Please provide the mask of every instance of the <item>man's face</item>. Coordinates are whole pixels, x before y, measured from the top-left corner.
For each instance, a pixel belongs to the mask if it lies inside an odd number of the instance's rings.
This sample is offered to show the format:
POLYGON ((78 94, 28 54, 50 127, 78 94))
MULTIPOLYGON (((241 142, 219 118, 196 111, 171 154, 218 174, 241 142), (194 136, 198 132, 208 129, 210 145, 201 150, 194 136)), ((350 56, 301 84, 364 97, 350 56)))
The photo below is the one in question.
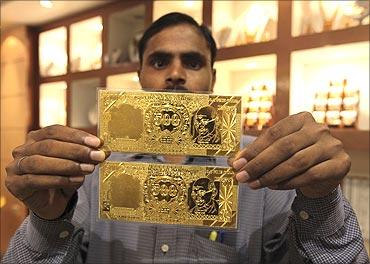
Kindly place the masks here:
POLYGON ((210 201, 212 194, 212 190, 208 190, 205 186, 199 185, 194 185, 192 191, 191 196, 196 205, 200 207, 205 205, 206 203, 210 201))
POLYGON ((194 92, 199 93, 212 91, 215 80, 215 72, 212 68, 211 63, 211 54, 204 37, 193 26, 186 24, 182 24, 166 28, 153 36, 147 43, 143 56, 143 60, 140 71, 138 72, 141 85, 143 89, 154 91, 170 91, 172 90, 194 92))
POLYGON ((215 119, 212 119, 207 116, 208 115, 202 114, 198 114, 196 117, 195 123, 195 127, 198 129, 198 133, 203 136, 204 136, 213 131, 215 119))

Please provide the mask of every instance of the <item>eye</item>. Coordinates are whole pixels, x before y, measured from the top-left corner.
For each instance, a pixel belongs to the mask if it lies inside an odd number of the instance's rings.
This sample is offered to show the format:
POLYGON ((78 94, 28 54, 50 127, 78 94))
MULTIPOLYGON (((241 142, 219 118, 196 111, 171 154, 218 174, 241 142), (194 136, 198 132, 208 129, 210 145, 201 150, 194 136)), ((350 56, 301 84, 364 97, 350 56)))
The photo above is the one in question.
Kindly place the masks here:
POLYGON ((185 61, 185 66, 190 69, 193 70, 198 70, 202 67, 202 63, 196 60, 187 60, 189 61, 185 61))
POLYGON ((151 66, 152 66, 156 69, 162 69, 167 66, 168 62, 168 60, 159 58, 153 58, 150 62, 151 66))

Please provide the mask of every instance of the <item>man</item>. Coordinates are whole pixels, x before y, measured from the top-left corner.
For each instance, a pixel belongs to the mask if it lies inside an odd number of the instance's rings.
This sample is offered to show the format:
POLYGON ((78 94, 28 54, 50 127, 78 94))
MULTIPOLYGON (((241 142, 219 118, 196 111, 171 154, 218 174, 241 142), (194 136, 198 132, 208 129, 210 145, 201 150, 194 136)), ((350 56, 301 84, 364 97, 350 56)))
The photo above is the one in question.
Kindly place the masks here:
MULTIPOLYGON (((280 121, 256 139, 243 138, 244 148, 229 162, 236 170, 236 179, 240 182, 239 203, 239 222, 237 230, 223 231, 223 243, 207 239, 212 229, 162 225, 156 225, 103 221, 98 218, 98 173, 89 174, 94 171, 95 165, 105 160, 108 155, 97 149, 103 144, 98 138, 78 130, 61 126, 53 126, 29 133, 26 142, 13 151, 14 161, 8 165, 6 182, 7 188, 31 210, 30 214, 17 231, 4 258, 4 263, 66 263, 75 262, 98 263, 176 263, 200 262, 205 263, 298 263, 302 262, 323 263, 364 263, 368 262, 357 220, 350 206, 340 192, 339 184, 350 168, 350 160, 339 141, 331 136, 327 127, 316 124, 309 113, 300 113, 280 121)), ((198 93, 212 91, 216 75, 213 65, 216 53, 215 43, 205 27, 201 27, 191 18, 183 14, 173 13, 164 16, 151 25, 139 43, 140 64, 139 77, 142 87, 154 91, 188 91, 198 93)), ((196 157, 135 155, 126 159, 148 162, 171 162, 198 165, 207 164, 226 165, 226 160, 196 157)), ((121 160, 122 156, 112 155, 111 159, 121 160)))
MULTIPOLYGON (((189 201, 190 213, 196 214, 217 215, 219 206, 218 204, 219 192, 215 182, 210 180, 207 178, 201 178, 192 183, 189 197, 189 201)), ((219 187, 219 182, 218 185, 219 187)))
POLYGON ((193 138, 194 142, 202 144, 202 143, 209 144, 209 143, 214 144, 221 144, 221 138, 219 134, 219 128, 216 110, 211 106, 206 106, 196 111, 196 112, 192 118, 192 130, 193 138))

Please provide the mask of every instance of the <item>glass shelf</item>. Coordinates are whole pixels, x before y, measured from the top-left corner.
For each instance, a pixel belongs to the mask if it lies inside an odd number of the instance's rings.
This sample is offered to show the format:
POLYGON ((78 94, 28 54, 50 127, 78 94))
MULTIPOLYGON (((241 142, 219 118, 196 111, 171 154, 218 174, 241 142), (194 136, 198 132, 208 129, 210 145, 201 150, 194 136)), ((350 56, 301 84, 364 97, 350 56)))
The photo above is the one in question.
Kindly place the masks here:
POLYGON ((369 42, 359 42, 357 43, 333 46, 293 52, 291 59, 291 78, 290 101, 290 114, 306 111, 312 112, 318 122, 322 122, 334 127, 354 127, 361 130, 369 130, 369 42))
POLYGON ((214 91, 215 94, 234 94, 243 96, 244 131, 251 129, 256 129, 260 130, 264 127, 270 126, 273 119, 273 106, 276 90, 276 55, 272 54, 273 55, 267 55, 216 62, 215 66, 217 74, 217 79, 214 91))
POLYGON ((186 0, 184 1, 154 1, 153 4, 153 21, 157 19, 163 15, 172 12, 179 12, 187 14, 191 16, 200 24, 202 24, 203 1, 198 1, 186 0))
POLYGON ((40 75, 44 77, 63 75, 67 73, 67 49, 66 51, 67 43, 67 32, 66 27, 60 27, 52 30, 47 31, 40 33, 39 38, 39 57, 40 71, 40 75))
POLYGON ((84 128, 88 128, 97 125, 97 106, 96 95, 97 89, 100 85, 100 78, 90 78, 86 79, 76 80, 71 83, 71 97, 70 120, 70 125, 73 127, 84 128))
POLYGON ((102 18, 98 16, 76 23, 72 24, 70 27, 70 68, 71 72, 75 72, 82 71, 92 70, 101 68, 102 46, 102 31, 103 27, 102 22, 102 18))
POLYGON ((40 85, 40 98, 39 109, 40 117, 39 115, 40 123, 40 127, 44 127, 55 124, 66 125, 66 92, 67 86, 66 82, 53 82, 51 83, 45 83, 40 85))
POLYGON ((144 30, 145 10, 145 5, 139 5, 132 8, 126 9, 122 11, 111 14, 109 18, 108 48, 108 54, 105 55, 104 59, 107 64, 111 65, 115 65, 127 62, 138 62, 139 60, 138 52, 137 47, 138 42, 142 35, 144 30))
POLYGON ((356 26, 369 24, 369 6, 368 1, 293 1, 292 14, 292 36, 297 36, 317 33, 325 31, 342 29, 356 26))
POLYGON ((132 72, 134 73, 129 73, 113 75, 107 77, 107 89, 120 89, 137 90, 141 90, 141 86, 140 85, 138 76, 136 72, 132 72))
POLYGON ((212 29, 218 48, 235 46, 272 40, 277 38, 277 16, 278 10, 277 5, 277 1, 213 1, 213 6, 212 29))

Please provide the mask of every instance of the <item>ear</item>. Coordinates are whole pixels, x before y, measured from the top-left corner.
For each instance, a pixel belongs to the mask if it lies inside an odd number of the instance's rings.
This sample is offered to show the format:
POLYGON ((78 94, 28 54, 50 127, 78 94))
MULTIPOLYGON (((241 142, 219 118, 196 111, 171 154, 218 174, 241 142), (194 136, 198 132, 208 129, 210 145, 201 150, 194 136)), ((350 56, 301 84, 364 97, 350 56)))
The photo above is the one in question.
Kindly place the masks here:
POLYGON ((214 86, 216 81, 216 69, 212 69, 212 77, 211 92, 215 91, 214 90, 214 86))

